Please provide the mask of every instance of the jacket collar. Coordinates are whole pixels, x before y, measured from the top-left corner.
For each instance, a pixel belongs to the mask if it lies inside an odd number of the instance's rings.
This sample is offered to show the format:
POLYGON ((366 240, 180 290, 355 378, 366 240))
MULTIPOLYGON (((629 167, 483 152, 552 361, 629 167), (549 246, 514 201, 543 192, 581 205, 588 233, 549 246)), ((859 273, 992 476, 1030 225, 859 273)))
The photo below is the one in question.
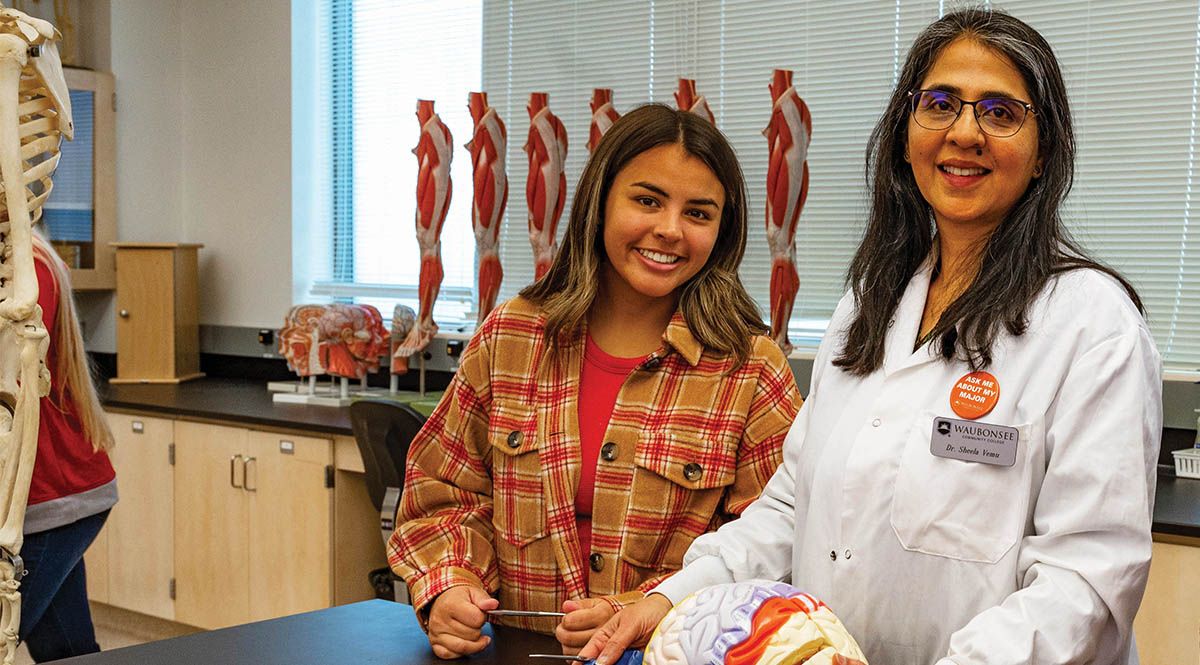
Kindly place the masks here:
POLYGON ((695 337, 691 331, 681 310, 677 310, 672 317, 662 337, 664 343, 675 350, 691 366, 697 365, 703 352, 703 346, 695 337))

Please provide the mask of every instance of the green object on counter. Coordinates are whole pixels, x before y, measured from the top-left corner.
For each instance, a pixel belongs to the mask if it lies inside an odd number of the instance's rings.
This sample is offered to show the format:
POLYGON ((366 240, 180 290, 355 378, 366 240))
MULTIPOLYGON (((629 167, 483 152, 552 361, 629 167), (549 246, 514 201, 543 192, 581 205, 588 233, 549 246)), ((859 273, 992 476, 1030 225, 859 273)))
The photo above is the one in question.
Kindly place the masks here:
POLYGON ((423 415, 427 418, 431 416, 432 413, 440 401, 440 399, 430 400, 425 398, 424 400, 414 401, 409 404, 415 410, 423 415))
POLYGON ((439 403, 444 391, 426 391, 423 395, 416 391, 399 391, 393 394, 385 391, 358 398, 385 401, 392 401, 407 404, 419 413, 428 418, 439 403))

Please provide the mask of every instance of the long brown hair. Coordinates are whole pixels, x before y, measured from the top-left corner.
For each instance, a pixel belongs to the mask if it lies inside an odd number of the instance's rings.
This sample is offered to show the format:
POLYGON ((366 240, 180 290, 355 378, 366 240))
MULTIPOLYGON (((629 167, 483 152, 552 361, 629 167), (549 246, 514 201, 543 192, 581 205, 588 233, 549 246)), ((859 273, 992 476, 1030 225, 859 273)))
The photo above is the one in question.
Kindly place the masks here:
POLYGON ((559 336, 580 329, 597 294, 600 264, 607 259, 603 245, 602 228, 606 199, 615 177, 627 163, 646 150, 674 143, 709 166, 724 188, 725 196, 716 242, 705 266, 680 289, 679 307, 694 337, 707 348, 734 355, 738 366, 748 358, 752 336, 769 331, 756 306, 742 284, 737 271, 744 253, 747 233, 747 207, 744 180, 736 155, 725 137, 712 124, 696 115, 659 104, 648 104, 625 114, 606 132, 585 167, 576 190, 562 245, 549 270, 540 280, 522 290, 520 295, 541 306, 546 316, 545 334, 553 349, 559 336))
POLYGON ((946 309, 928 336, 940 340, 944 358, 962 357, 974 370, 990 365, 992 347, 1002 328, 1015 337, 1026 332, 1028 310, 1053 275, 1081 268, 1101 271, 1118 279, 1140 311, 1143 305, 1132 286, 1116 271, 1095 261, 1072 239, 1061 218, 1060 207, 1072 187, 1076 151, 1065 83, 1052 47, 1034 28, 1003 12, 981 7, 952 12, 926 27, 914 41, 889 102, 868 142, 866 167, 871 206, 863 238, 846 276, 857 307, 835 365, 857 376, 871 373, 882 364, 888 325, 909 281, 933 249, 935 225, 931 207, 921 194, 904 156, 910 107, 908 93, 915 90, 944 48, 959 38, 972 39, 1010 59, 1024 79, 1034 107, 1044 172, 1028 188, 980 249, 981 263, 973 283, 946 309))
POLYGON ((92 369, 84 348, 82 333, 72 295, 69 269, 39 232, 32 233, 34 254, 48 265, 57 284, 57 312, 51 332, 51 338, 56 350, 55 366, 51 368, 51 383, 50 404, 62 411, 70 411, 69 406, 73 406, 84 435, 92 444, 94 449, 110 450, 115 443, 106 419, 93 382, 92 369))

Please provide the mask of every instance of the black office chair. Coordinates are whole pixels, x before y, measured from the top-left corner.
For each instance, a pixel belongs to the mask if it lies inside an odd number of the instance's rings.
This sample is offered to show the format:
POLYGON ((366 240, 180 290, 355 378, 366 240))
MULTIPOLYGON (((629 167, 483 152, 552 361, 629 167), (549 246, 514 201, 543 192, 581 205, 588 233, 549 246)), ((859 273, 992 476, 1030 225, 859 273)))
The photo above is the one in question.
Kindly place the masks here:
MULTIPOLYGON (((379 510, 382 535, 385 545, 393 530, 401 492, 404 481, 406 456, 410 444, 425 422, 425 417, 406 404, 380 400, 362 400, 351 403, 349 411, 353 432, 363 461, 368 492, 374 506, 379 510)), ((369 577, 378 598, 403 602, 409 601, 406 585, 388 567, 370 571, 369 577)))

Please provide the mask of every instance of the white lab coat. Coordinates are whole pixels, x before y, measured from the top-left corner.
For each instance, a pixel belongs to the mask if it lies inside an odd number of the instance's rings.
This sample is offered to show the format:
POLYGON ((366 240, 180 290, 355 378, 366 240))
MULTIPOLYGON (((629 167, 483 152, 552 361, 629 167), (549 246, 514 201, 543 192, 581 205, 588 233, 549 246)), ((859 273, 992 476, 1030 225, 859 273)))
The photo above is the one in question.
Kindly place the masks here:
POLYGON ((708 584, 757 578, 788 580, 824 601, 838 614, 874 665, 1124 665, 1131 662, 1132 622, 1144 591, 1151 553, 1151 524, 1161 426, 1161 361, 1146 325, 1118 282, 1097 271, 1075 270, 1053 279, 1029 311, 1029 328, 1023 336, 999 335, 988 371, 998 379, 1001 395, 993 411, 975 422, 1006 425, 1019 429, 1016 464, 1006 467, 936 457, 929 452, 934 416, 957 418, 948 404, 951 387, 971 369, 963 362, 942 360, 938 341, 913 352, 933 266, 929 260, 909 283, 889 330, 883 367, 867 377, 855 377, 832 366, 852 314, 852 297, 842 298, 816 357, 810 393, 786 439, 783 465, 742 517, 696 540, 685 556, 685 568, 655 589, 675 602, 708 584))

